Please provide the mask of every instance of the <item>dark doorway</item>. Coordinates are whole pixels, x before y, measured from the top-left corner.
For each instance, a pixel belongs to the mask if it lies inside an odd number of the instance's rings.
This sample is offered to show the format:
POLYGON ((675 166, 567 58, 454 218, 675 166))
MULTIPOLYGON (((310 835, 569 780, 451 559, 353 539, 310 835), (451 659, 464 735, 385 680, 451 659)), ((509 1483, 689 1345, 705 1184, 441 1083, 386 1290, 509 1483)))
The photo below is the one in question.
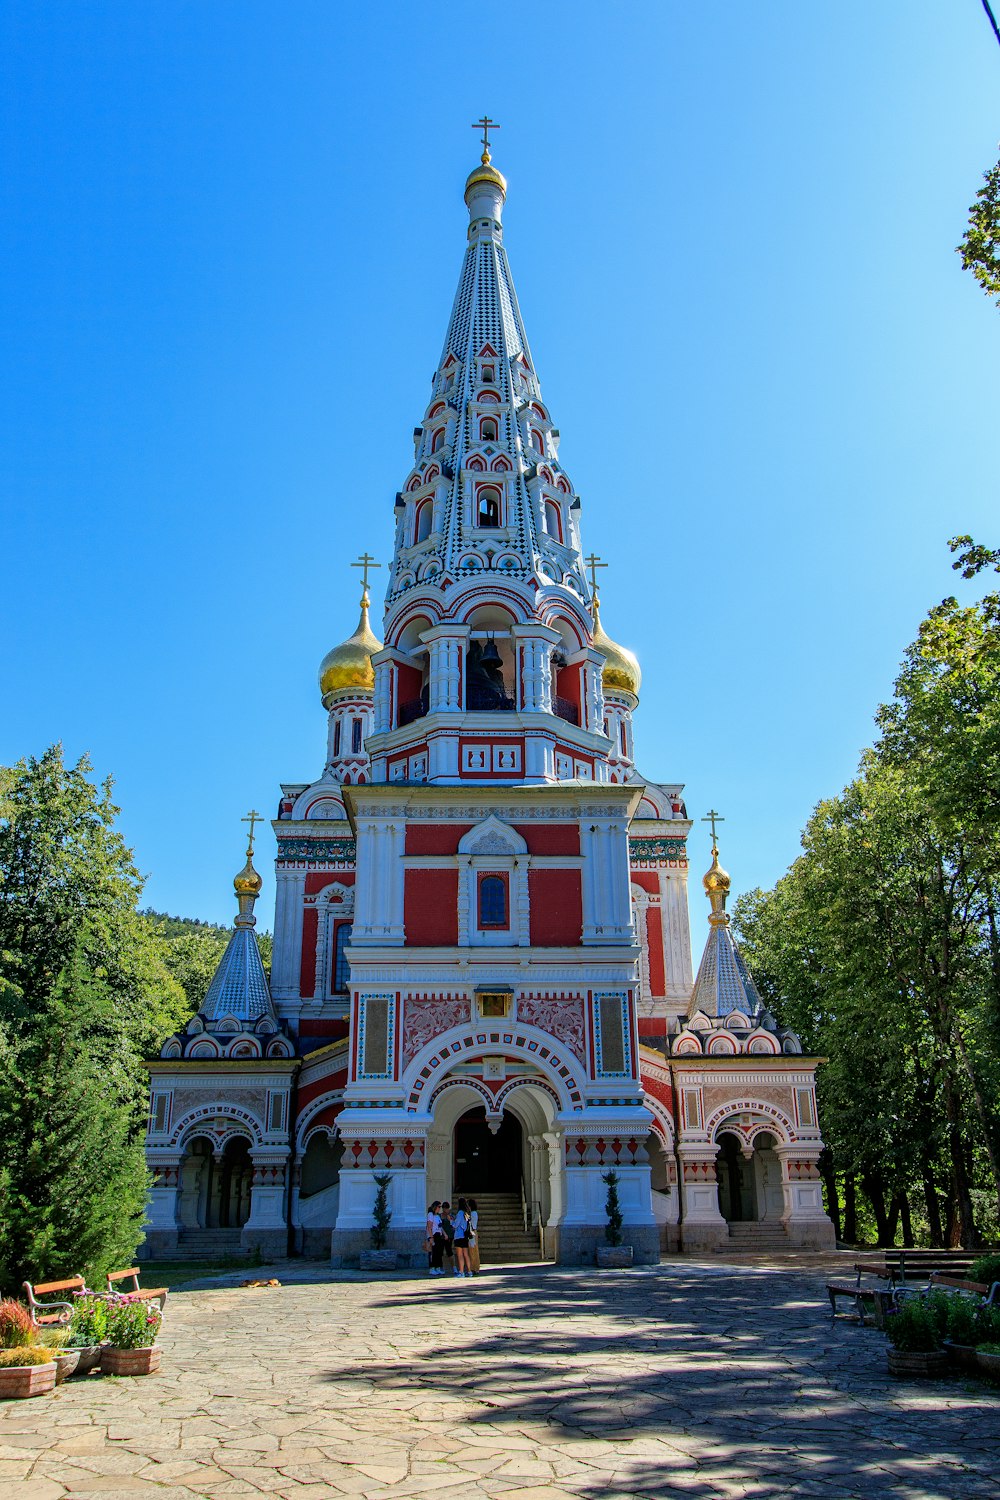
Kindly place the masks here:
POLYGON ((512 1113, 505 1112, 496 1135, 492 1134, 487 1126, 484 1107, 480 1107, 465 1113, 456 1124, 454 1132, 454 1193, 514 1192, 519 1190, 522 1176, 522 1132, 520 1123, 512 1113))
POLYGON ((728 1132, 719 1135, 719 1153, 716 1164, 719 1187, 719 1208, 724 1218, 729 1222, 754 1222, 758 1219, 753 1161, 744 1157, 739 1139, 728 1132))

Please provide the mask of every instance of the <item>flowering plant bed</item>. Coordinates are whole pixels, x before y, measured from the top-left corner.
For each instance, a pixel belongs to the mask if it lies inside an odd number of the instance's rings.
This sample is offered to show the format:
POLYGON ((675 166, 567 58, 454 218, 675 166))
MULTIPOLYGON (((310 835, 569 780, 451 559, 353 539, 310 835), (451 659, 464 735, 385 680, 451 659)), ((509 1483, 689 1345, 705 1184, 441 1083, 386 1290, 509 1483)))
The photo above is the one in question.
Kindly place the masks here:
POLYGON ((0 1399, 23 1399, 52 1392, 56 1381, 57 1366, 51 1350, 27 1346, 0 1351, 0 1399))
POLYGON ((107 1343, 101 1347, 101 1369, 103 1374, 126 1375, 144 1375, 155 1373, 160 1367, 162 1351, 155 1343, 162 1321, 162 1314, 156 1306, 127 1296, 109 1298, 107 1306, 107 1343))
POLYGON ((26 1346, 32 1344, 37 1333, 26 1305, 14 1299, 2 1299, 0 1303, 0 1349, 9 1349, 26 1346))

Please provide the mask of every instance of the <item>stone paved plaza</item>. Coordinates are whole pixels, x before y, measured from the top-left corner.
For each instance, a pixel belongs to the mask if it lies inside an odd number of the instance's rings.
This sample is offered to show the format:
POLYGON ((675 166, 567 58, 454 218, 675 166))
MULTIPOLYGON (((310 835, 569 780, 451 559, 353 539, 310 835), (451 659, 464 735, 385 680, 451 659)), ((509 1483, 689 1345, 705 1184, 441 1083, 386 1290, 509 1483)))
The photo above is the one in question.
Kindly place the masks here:
POLYGON ((165 1366, 157 1378, 72 1380, 50 1397, 0 1406, 0 1493, 8 1500, 58 1500, 62 1496, 132 1497, 145 1491, 183 1498, 273 1495, 295 1500, 340 1496, 505 1496, 509 1500, 620 1496, 806 1496, 968 1500, 1000 1493, 1000 1393, 974 1382, 890 1382, 881 1334, 828 1316, 822 1267, 698 1265, 677 1261, 644 1271, 588 1273, 531 1267, 497 1270, 475 1282, 339 1277, 302 1265, 276 1269, 286 1282, 279 1290, 216 1287, 172 1294, 163 1335, 165 1366))

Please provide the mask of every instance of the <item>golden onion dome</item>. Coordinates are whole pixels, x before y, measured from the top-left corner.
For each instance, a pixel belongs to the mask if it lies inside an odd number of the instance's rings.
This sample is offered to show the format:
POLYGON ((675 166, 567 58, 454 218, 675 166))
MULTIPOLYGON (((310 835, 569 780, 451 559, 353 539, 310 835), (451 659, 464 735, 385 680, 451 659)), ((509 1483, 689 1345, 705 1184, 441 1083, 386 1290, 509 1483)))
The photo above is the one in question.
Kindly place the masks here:
POLYGON ((333 694, 348 689, 370 692, 374 691, 374 670, 371 657, 382 649, 382 643, 374 636, 369 623, 369 600, 366 592, 362 597, 359 623, 353 635, 334 648, 324 657, 319 670, 319 684, 324 706, 329 707, 329 700, 333 694))
POLYGON ((636 656, 630 651, 611 640, 601 626, 598 600, 595 593, 593 608, 593 646, 605 656, 605 663, 601 673, 604 690, 627 692, 638 698, 641 681, 641 670, 636 656))
POLYGON ((486 184, 497 188, 502 195, 506 196, 507 186, 506 178, 491 164, 491 158, 488 151, 484 151, 480 165, 471 172, 466 180, 465 191, 466 195, 473 186, 480 184, 486 184))
POLYGON ((728 895, 731 887, 731 877, 719 864, 718 848, 713 847, 713 860, 710 868, 703 878, 703 886, 710 897, 716 892, 724 897, 728 895))
POLYGON ((258 896, 262 887, 262 879, 252 863, 252 856, 248 850, 246 864, 234 878, 234 890, 237 896, 251 895, 258 896))

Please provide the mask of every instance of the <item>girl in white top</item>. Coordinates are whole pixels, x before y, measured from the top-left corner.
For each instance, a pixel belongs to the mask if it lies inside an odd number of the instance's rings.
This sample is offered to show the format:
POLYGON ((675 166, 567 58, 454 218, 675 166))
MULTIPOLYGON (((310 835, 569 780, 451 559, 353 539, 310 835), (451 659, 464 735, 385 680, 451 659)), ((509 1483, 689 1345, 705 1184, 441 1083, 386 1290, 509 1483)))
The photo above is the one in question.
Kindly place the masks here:
POLYGON ((439 1213, 440 1201, 436 1200, 428 1208, 425 1230, 425 1247, 428 1253, 429 1273, 432 1277, 443 1275, 442 1261, 444 1248, 444 1237, 439 1213))

